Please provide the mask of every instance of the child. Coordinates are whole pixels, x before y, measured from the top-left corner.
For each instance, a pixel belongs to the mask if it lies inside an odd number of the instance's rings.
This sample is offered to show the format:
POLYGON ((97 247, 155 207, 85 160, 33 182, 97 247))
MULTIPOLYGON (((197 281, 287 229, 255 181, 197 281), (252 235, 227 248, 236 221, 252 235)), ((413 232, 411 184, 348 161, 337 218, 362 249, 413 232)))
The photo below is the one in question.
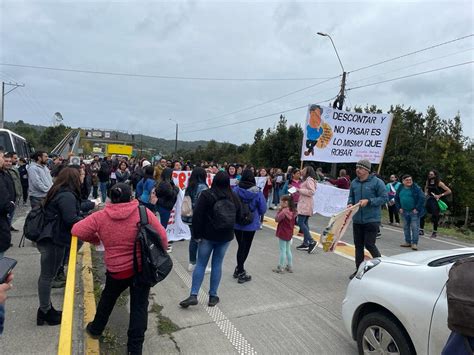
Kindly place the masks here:
POLYGON ((295 222, 295 218, 297 214, 295 204, 291 195, 283 195, 280 200, 280 206, 275 219, 278 224, 276 232, 276 235, 279 239, 280 255, 279 260, 279 264, 276 269, 272 271, 278 273, 283 273, 285 269, 288 273, 293 273, 292 262, 291 244, 295 222))

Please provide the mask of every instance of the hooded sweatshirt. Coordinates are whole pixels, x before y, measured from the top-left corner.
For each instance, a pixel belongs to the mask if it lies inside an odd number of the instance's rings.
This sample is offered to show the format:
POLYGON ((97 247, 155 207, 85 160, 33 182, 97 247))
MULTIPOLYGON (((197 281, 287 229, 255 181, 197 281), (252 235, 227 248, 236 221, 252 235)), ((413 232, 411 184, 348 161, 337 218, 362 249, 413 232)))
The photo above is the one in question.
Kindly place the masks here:
POLYGON ((234 186, 233 190, 239 197, 242 203, 247 203, 249 206, 251 212, 253 212, 253 221, 248 225, 242 225, 236 224, 235 227, 236 230, 249 231, 257 231, 260 227, 260 216, 266 212, 266 202, 265 198, 263 194, 257 186, 250 184, 241 181, 238 186, 234 186))
MULTIPOLYGON (((133 276, 133 261, 134 245, 138 231, 138 224, 140 219, 137 199, 130 202, 111 204, 107 203, 104 209, 89 216, 83 220, 75 224, 72 230, 72 234, 77 236, 81 240, 98 245, 101 241, 105 249, 104 258, 106 268, 112 275, 115 279, 123 279, 133 276)), ((167 249, 167 237, 166 232, 156 217, 151 211, 146 209, 149 223, 157 232, 161 238, 163 247, 167 249)), ((140 263, 141 257, 139 247, 137 251, 139 262, 140 263)))

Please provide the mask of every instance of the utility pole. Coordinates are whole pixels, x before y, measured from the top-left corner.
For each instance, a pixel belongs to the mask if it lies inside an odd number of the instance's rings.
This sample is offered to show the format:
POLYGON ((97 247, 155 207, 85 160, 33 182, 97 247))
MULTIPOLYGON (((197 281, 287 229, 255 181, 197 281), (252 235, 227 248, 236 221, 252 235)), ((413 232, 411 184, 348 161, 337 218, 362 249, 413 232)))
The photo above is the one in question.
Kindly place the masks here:
POLYGON ((8 83, 2 81, 1 92, 1 99, 0 122, 0 129, 5 127, 4 126, 4 98, 6 95, 19 87, 23 87, 26 85, 24 84, 20 84, 8 82, 8 83), (5 85, 9 85, 14 87, 13 88, 5 93, 5 85))
MULTIPOLYGON (((334 49, 341 67, 343 73, 342 74, 341 88, 339 93, 334 102, 333 103, 333 108, 336 108, 342 111, 344 102, 345 94, 345 86, 346 78, 347 74, 344 68, 335 45, 330 35, 326 33, 318 32, 316 33, 321 36, 328 37, 330 40, 334 49)), ((330 173, 333 177, 337 177, 337 164, 332 162, 331 167, 331 173, 330 173)))

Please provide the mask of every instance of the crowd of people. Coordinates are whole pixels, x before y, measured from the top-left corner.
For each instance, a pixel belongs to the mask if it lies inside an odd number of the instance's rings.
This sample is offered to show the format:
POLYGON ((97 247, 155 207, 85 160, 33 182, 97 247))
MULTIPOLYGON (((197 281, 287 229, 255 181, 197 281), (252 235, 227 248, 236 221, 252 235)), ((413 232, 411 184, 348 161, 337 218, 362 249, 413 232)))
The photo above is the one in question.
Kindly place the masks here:
MULTIPOLYGON (((118 297, 125 289, 130 288, 131 310, 128 337, 128 351, 133 354, 140 354, 146 329, 149 288, 134 282, 133 253, 139 222, 138 204, 147 206, 149 223, 159 233, 164 248, 169 250, 166 228, 180 191, 173 181, 173 171, 191 171, 183 196, 192 210, 181 218, 190 228, 188 271, 192 273, 192 286, 188 297, 179 303, 182 308, 198 304, 197 296, 206 273, 210 273, 209 306, 214 306, 219 302, 218 289, 222 274, 222 264, 230 243, 235 237, 238 246, 233 276, 239 284, 251 281, 253 277, 245 267, 255 234, 262 226, 267 209, 276 209, 276 234, 279 246, 279 260, 273 271, 277 273, 294 273, 291 245, 296 224, 303 239, 295 250, 313 253, 318 245, 311 235, 309 220, 313 214, 315 201, 314 196, 319 183, 327 183, 348 191, 348 207, 357 204, 361 207, 353 218, 353 233, 356 252, 355 265, 357 269, 364 259, 364 247, 374 257, 381 256, 375 242, 380 231, 381 211, 384 206, 388 207, 390 224, 399 224, 401 214, 404 224, 405 243, 400 246, 417 250, 419 238, 424 232, 424 220, 426 213, 431 214, 433 225, 432 237, 436 237, 441 212, 438 201, 451 193, 436 171, 430 171, 423 189, 414 183, 412 177, 406 173, 399 179, 393 174, 387 184, 373 172, 370 161, 360 160, 356 165, 356 176, 352 181, 345 169, 341 169, 338 178, 325 177, 322 169, 307 165, 302 169, 288 167, 284 173, 281 168, 257 169, 252 165, 204 162, 194 165, 189 162, 162 159, 153 163, 146 159, 94 156, 91 160, 83 159, 78 166, 70 165, 67 159, 39 151, 34 153, 29 164, 14 153, 0 153, 0 258, 11 245, 11 231, 16 232, 12 225, 16 207, 29 201, 32 209, 43 207, 47 222, 41 237, 35 244, 41 255, 38 288, 39 306, 36 319, 38 324, 56 325, 61 323, 62 312, 54 308, 51 301, 51 287, 64 287, 66 278, 64 268, 67 263, 72 233, 81 241, 103 245, 107 277, 94 320, 85 327, 90 336, 97 337, 102 334, 118 297), (265 178, 263 185, 257 186, 256 177, 265 178), (214 175, 209 187, 208 174, 214 175)), ((0 286, 0 304, 4 301, 13 275, 0 286)), ((0 330, 3 316, 3 306, 0 305, 0 330)))

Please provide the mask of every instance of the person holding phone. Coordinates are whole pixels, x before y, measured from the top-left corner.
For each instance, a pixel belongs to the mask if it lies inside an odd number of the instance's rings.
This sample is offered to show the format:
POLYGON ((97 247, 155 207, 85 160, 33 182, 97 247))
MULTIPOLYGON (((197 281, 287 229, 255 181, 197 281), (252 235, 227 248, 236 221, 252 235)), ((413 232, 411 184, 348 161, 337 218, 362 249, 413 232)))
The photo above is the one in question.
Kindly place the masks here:
POLYGON ((7 292, 11 289, 12 285, 13 277, 13 273, 10 272, 7 277, 5 281, 2 283, 0 283, 0 335, 3 333, 5 316, 5 311, 4 306, 7 296, 7 292))

